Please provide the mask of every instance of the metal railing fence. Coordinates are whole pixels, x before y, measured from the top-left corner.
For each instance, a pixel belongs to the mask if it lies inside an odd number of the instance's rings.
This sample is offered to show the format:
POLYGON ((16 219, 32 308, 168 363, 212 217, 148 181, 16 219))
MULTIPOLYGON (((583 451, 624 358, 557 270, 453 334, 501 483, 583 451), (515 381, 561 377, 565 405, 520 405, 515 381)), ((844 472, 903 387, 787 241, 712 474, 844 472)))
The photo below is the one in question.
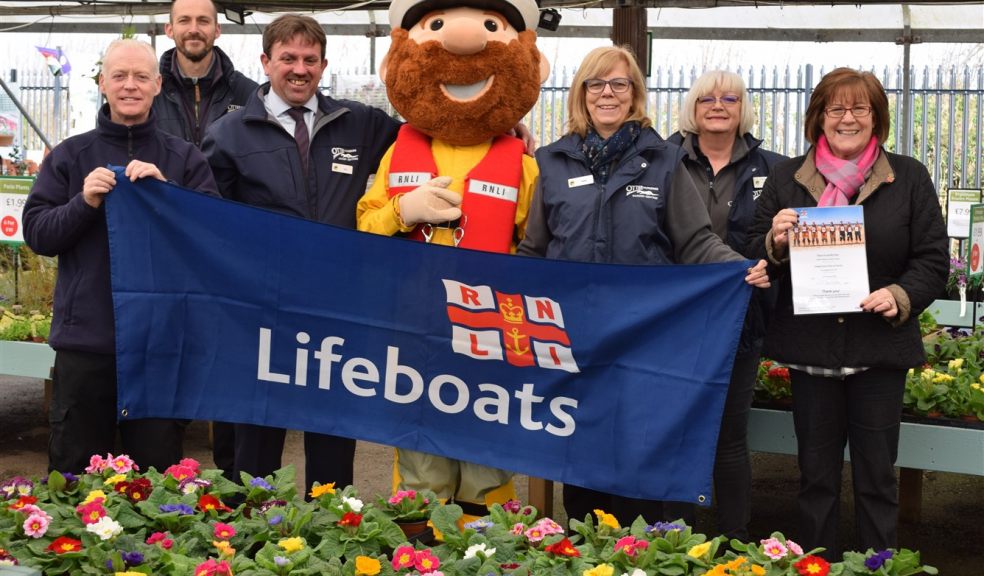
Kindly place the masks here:
MULTIPOLYGON (((16 82, 9 83, 17 93, 21 103, 53 145, 67 137, 70 133, 71 103, 70 92, 67 81, 61 77, 54 77, 46 67, 36 69, 18 70, 16 82)), ((19 142, 22 149, 31 150, 41 150, 45 147, 42 139, 30 126, 27 122, 21 119, 19 126, 19 142)), ((20 115, 14 108, 13 113, 20 115)))

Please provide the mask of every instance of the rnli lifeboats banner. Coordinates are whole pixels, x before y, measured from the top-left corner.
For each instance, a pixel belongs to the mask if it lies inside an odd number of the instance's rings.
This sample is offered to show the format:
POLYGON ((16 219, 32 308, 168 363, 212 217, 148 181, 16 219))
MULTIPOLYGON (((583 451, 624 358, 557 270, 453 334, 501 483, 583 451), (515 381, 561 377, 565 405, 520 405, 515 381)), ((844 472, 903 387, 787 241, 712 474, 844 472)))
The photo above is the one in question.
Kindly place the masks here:
POLYGON ((716 440, 734 353, 751 289, 743 281, 748 262, 693 266, 626 266, 587 264, 475 252, 344 230, 206 196, 150 179, 133 184, 120 177, 107 205, 117 339, 120 418, 167 417, 242 422, 333 434, 434 453, 633 497, 709 503, 716 440))

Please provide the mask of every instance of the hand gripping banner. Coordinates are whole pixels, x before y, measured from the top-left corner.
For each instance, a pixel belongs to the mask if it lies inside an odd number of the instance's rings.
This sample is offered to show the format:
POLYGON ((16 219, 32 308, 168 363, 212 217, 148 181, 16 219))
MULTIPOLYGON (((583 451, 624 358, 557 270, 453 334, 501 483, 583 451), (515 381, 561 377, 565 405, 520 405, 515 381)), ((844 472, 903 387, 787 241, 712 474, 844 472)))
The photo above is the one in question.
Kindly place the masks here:
POLYGON ((731 367, 751 289, 743 281, 748 262, 690 266, 632 266, 577 263, 470 251, 344 230, 200 194, 148 178, 133 184, 119 175, 107 204, 119 377, 120 418, 165 417, 241 422, 332 434, 428 452, 632 497, 709 503, 716 440, 731 367))

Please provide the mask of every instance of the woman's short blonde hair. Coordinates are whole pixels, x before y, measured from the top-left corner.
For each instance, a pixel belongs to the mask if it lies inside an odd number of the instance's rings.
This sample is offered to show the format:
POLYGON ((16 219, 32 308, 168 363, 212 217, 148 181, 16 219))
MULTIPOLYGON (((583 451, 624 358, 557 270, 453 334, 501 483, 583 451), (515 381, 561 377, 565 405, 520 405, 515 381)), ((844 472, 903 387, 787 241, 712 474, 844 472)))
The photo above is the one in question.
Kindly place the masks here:
POLYGON ((737 134, 742 135, 750 132, 755 122, 755 118, 752 105, 744 82, 740 75, 730 71, 720 70, 713 70, 704 73, 694 82, 685 97, 682 111, 679 117, 679 129, 682 135, 692 134, 699 135, 699 129, 696 122, 696 107, 698 98, 710 95, 716 90, 725 93, 732 93, 740 96, 740 113, 737 134))
POLYGON ((626 47, 614 46, 596 48, 587 54, 581 63, 573 79, 568 102, 569 113, 568 124, 568 133, 575 133, 584 137, 591 126, 591 121, 586 102, 586 89, 584 82, 589 79, 598 78, 607 74, 620 62, 625 63, 632 83, 632 102, 626 121, 638 121, 644 129, 652 125, 646 111, 647 96, 645 79, 632 52, 626 47))
POLYGON ((877 138, 879 143, 884 143, 888 138, 891 121, 888 98, 881 83, 873 73, 842 67, 831 71, 823 77, 811 95, 804 121, 804 137, 811 144, 815 146, 819 137, 823 132, 823 124, 827 106, 838 97, 848 96, 856 102, 867 100, 872 108, 873 126, 873 135, 877 138))

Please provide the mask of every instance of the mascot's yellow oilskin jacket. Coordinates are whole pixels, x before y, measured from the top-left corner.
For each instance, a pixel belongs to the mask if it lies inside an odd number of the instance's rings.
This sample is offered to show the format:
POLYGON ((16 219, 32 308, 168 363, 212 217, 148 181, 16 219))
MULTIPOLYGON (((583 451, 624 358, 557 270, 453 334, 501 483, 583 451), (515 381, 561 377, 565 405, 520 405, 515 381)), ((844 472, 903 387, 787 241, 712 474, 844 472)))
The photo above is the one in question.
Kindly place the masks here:
MULTIPOLYGON (((549 75, 549 65, 535 43, 539 11, 534 0, 394 0, 388 9, 393 42, 379 69, 392 105, 407 122, 382 161, 372 185, 357 206, 357 229, 384 235, 403 234, 422 241, 504 253, 513 251, 524 234, 528 211, 538 175, 535 160, 524 153, 522 142, 509 134, 538 100, 541 84, 549 75)), ((455 499, 469 514, 484 515, 486 505, 515 497, 509 472, 407 450, 397 450, 396 483, 402 489, 431 489, 444 499, 455 499)))

